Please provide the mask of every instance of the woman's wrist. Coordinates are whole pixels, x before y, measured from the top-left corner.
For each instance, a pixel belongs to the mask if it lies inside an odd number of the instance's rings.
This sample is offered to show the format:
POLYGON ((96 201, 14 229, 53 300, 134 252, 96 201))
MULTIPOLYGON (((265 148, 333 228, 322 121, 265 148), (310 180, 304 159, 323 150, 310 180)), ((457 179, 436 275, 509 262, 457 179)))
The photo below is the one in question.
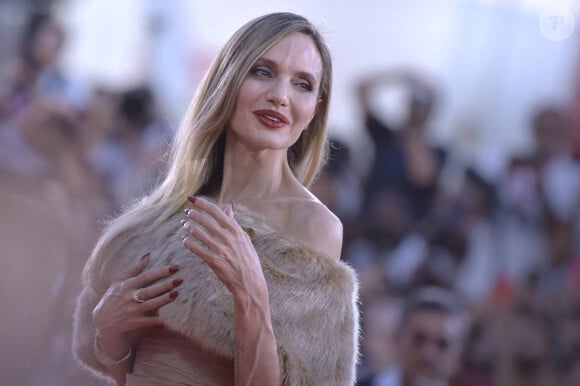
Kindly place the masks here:
POLYGON ((95 355, 100 363, 108 366, 121 364, 131 358, 133 352, 131 347, 125 339, 112 339, 110 338, 104 339, 97 329, 94 339, 94 349, 95 355))
POLYGON ((246 308, 265 308, 269 310, 269 295, 268 291, 267 286, 258 286, 255 288, 249 289, 245 289, 242 291, 237 291, 233 293, 234 301, 237 307, 246 308))
POLYGON ((267 293, 265 295, 247 294, 234 296, 234 314, 236 319, 243 325, 252 324, 264 327, 272 328, 270 304, 267 293))

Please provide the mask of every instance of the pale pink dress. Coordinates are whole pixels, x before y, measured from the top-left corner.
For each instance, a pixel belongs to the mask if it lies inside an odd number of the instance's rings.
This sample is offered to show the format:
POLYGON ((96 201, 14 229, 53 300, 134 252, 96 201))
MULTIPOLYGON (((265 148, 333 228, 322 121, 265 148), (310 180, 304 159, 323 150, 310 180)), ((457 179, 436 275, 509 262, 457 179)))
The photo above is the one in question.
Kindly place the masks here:
POLYGON ((127 375, 126 386, 162 386, 202 385, 229 386, 234 385, 234 360, 223 357, 204 349, 197 343, 187 339, 181 335, 162 329, 158 330, 152 330, 142 337, 136 351, 133 373, 127 375))

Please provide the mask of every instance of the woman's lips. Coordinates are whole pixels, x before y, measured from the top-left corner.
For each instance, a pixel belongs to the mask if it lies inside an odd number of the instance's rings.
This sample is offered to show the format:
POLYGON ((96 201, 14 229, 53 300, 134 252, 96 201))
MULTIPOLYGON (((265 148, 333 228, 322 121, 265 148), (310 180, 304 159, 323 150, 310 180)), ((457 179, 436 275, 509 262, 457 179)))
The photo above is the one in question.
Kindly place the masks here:
POLYGON ((289 123, 288 119, 282 114, 276 111, 272 110, 258 110, 253 112, 261 123, 266 126, 270 128, 279 128, 288 125, 289 123))

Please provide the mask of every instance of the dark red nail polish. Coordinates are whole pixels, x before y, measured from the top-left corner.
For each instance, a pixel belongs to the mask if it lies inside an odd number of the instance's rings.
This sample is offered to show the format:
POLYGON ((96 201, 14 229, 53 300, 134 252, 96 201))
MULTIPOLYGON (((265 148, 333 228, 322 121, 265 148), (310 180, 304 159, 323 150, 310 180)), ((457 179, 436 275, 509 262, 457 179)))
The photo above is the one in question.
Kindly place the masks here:
POLYGON ((170 274, 174 274, 179 271, 180 267, 178 266, 173 266, 169 268, 169 272, 170 274))
POLYGON ((172 282, 173 286, 176 287, 182 284, 183 282, 183 280, 181 279, 174 279, 172 282))
POLYGON ((186 224, 186 220, 184 219, 183 218, 180 222, 182 226, 186 224))
POLYGON ((149 251, 148 253, 147 253, 140 258, 140 260, 143 260, 149 257, 150 255, 149 251))
POLYGON ((170 292, 169 297, 172 299, 174 299, 178 296, 178 292, 177 291, 174 291, 170 292))
POLYGON ((187 197, 188 199, 192 204, 196 202, 196 197, 194 196, 189 196, 187 197))

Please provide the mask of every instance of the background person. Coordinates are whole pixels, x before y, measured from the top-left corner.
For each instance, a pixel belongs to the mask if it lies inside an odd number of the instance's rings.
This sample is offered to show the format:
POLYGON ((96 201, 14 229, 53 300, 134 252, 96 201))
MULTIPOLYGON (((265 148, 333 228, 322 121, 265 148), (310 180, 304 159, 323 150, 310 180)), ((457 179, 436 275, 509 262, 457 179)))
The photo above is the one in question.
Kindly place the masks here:
POLYGON ((436 386, 451 385, 453 377, 459 373, 461 362, 463 344, 467 327, 465 316, 453 294, 445 290, 435 287, 424 287, 416 290, 404 302, 396 341, 397 353, 397 363, 378 374, 367 384, 374 386, 436 386))

